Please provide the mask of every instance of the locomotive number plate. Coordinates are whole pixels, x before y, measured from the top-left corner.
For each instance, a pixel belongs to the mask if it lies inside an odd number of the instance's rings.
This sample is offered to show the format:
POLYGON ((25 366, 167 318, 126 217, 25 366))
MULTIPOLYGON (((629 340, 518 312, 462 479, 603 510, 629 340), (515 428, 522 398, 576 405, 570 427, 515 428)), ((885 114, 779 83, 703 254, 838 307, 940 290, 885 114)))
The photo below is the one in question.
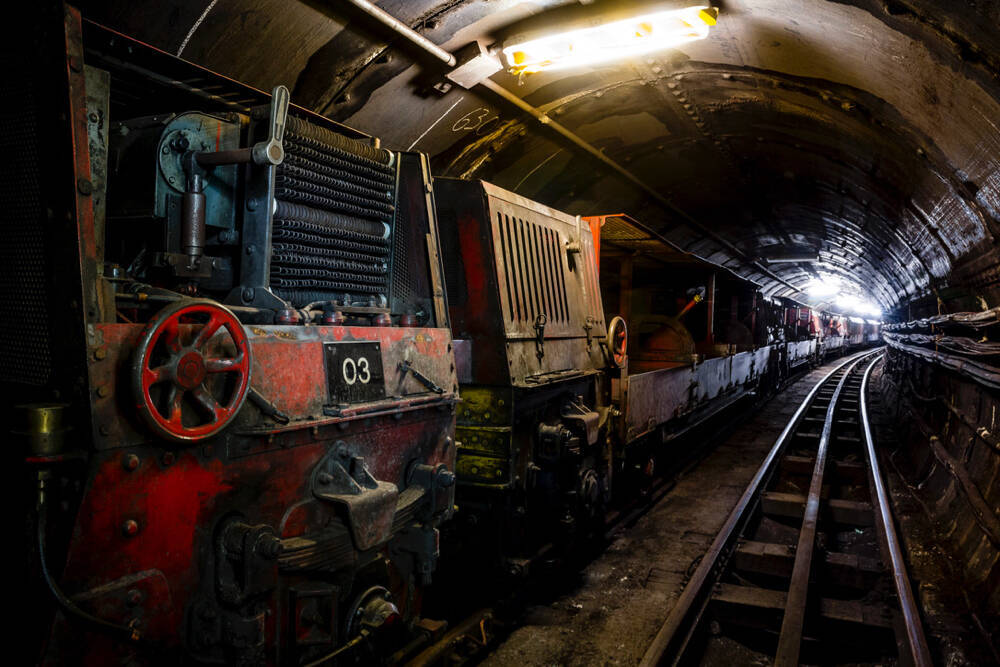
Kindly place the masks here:
POLYGON ((385 389, 380 346, 380 342, 350 342, 340 343, 328 342, 323 345, 328 385, 329 399, 332 404, 368 402, 385 399, 385 389))

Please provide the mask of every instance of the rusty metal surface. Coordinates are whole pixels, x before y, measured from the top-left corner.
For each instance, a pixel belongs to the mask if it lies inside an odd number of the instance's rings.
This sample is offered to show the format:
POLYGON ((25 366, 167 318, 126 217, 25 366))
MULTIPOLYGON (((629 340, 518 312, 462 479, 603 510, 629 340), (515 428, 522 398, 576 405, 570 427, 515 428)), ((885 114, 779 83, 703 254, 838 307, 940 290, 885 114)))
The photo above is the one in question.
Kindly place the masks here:
MULTIPOLYGON (((323 342, 380 341, 387 395, 401 399, 427 397, 428 389, 410 374, 397 368, 400 361, 407 359, 448 392, 442 397, 435 396, 435 402, 455 400, 458 384, 450 354, 450 332, 445 329, 422 329, 355 327, 289 327, 268 325, 247 327, 254 361, 251 373, 254 384, 277 408, 291 417, 291 424, 280 425, 266 419, 258 409, 247 404, 234 422, 234 429, 274 433, 316 428, 366 418, 357 405, 340 417, 324 415, 323 407, 329 403, 323 352, 323 342)), ((94 327, 94 346, 103 352, 92 364, 97 389, 93 403, 94 440, 100 450, 145 443, 149 438, 131 409, 128 370, 133 349, 142 329, 140 325, 102 324, 94 327)))
POLYGON ((436 181, 439 223, 451 315, 455 338, 467 341, 472 383, 533 387, 595 372, 607 363, 600 343, 607 335, 597 274, 593 240, 588 223, 483 182, 469 182, 441 179, 436 181))
POLYGON ((773 345, 754 351, 706 360, 702 363, 635 374, 629 377, 625 405, 625 438, 629 441, 639 437, 660 425, 691 413, 715 399, 727 396, 738 396, 752 389, 771 363, 776 363, 778 348, 773 345))

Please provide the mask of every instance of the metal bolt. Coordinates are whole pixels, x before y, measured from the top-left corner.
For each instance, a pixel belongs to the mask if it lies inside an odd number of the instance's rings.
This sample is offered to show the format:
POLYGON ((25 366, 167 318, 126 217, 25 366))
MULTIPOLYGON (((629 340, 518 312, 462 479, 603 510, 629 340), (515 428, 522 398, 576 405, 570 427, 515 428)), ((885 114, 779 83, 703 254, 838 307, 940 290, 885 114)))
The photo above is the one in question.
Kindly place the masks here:
POLYGON ((94 351, 94 358, 99 361, 104 360, 107 356, 107 352, 105 348, 99 348, 94 351))
POLYGON ((258 202, 256 198, 249 198, 246 202, 246 206, 249 211, 255 211, 257 208, 258 202))
POLYGON ((122 465, 125 470, 130 472, 135 470, 139 467, 140 461, 139 457, 134 454, 127 454, 123 459, 122 465))
POLYGON ((255 245, 252 245, 252 244, 247 246, 245 251, 247 255, 252 255, 254 254, 256 250, 255 245))
POLYGON ((127 537, 132 537, 136 535, 139 531, 139 526, 137 522, 132 519, 128 519, 123 523, 122 528, 123 535, 127 537))
POLYGON ((110 390, 107 385, 103 385, 97 388, 97 395, 102 398, 106 397, 110 395, 110 390))
POLYGON ((242 290, 241 297, 244 302, 249 303, 253 301, 255 293, 253 288, 247 287, 242 290))
POLYGON ((278 557, 283 550, 283 546, 280 539, 273 535, 266 535, 262 537, 260 544, 260 552, 266 559, 274 559, 278 557))
MULTIPOLYGON (((437 481, 439 486, 443 488, 451 487, 455 482, 455 475, 452 471, 442 468, 437 472, 437 481)), ((499 477, 499 470, 498 475, 499 477)))
POLYGON ((92 182, 88 179, 84 178, 80 178, 77 182, 77 187, 79 192, 83 195, 87 196, 91 195, 94 189, 92 182))
POLYGON ((167 452, 163 454, 162 461, 163 465, 167 466, 171 465, 175 462, 176 458, 174 452, 167 452))

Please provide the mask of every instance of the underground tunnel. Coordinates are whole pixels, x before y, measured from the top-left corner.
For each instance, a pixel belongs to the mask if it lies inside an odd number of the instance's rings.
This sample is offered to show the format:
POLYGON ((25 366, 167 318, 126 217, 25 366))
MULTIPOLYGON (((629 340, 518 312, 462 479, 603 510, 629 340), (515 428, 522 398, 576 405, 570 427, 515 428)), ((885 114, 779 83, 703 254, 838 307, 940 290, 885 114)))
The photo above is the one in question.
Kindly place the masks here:
POLYGON ((996 0, 648 0, 171 0, 39 2, 5 43, 10 101, 2 113, 4 234, 0 241, 0 382, 22 522, 18 532, 30 601, 23 634, 39 664, 507 665, 678 664, 1000 664, 1000 341, 1000 102, 1000 3, 996 0))

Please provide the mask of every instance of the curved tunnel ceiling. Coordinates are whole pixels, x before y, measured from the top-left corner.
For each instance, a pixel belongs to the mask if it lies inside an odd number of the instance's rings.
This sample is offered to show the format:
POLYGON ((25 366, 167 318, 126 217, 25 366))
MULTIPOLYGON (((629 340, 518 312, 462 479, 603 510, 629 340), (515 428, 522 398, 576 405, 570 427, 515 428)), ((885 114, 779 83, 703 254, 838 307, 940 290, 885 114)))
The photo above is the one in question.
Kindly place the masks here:
MULTIPOLYGON (((285 83, 295 102, 381 138, 386 147, 429 152, 436 175, 484 179, 573 214, 629 213, 693 252, 726 265, 761 284, 766 294, 806 297, 792 289, 829 275, 888 310, 961 286, 967 308, 996 297, 1000 203, 1000 0, 730 0, 720 3, 720 20, 708 39, 634 59, 585 68, 515 77, 502 71, 491 78, 600 150, 660 196, 656 199, 525 114, 482 88, 441 90, 443 68, 336 0, 184 0, 174 3, 120 0, 81 6, 85 15, 162 49, 265 90, 285 83), (789 251, 819 255, 819 263, 761 263, 789 251)), ((436 43, 453 51, 474 40, 492 44, 510 30, 564 10, 573 2, 497 0, 392 0, 378 5, 436 43)), ((596 2, 588 10, 618 9, 639 3, 596 2)))

